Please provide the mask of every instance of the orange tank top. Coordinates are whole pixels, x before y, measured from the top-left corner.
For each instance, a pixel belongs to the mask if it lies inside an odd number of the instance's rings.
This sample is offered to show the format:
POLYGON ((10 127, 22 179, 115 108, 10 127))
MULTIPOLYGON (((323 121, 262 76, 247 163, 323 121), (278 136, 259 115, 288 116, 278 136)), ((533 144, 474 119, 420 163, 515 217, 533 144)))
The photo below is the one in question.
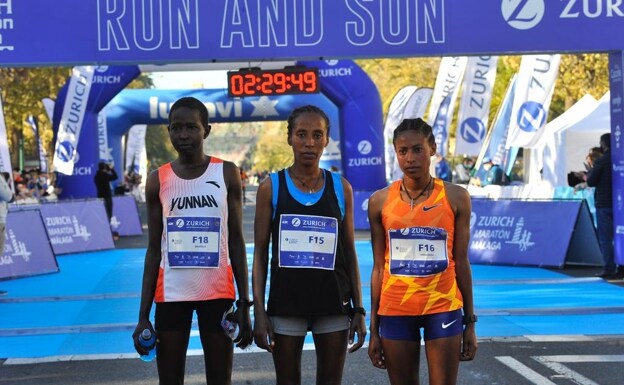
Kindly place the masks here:
POLYGON ((456 283, 455 264, 452 252, 453 245, 455 216, 447 198, 443 180, 434 179, 433 191, 427 199, 411 208, 409 203, 402 201, 400 193, 401 181, 396 181, 388 187, 388 196, 382 208, 382 224, 386 233, 385 265, 378 314, 394 316, 424 315, 457 310, 463 307, 462 295, 456 283))

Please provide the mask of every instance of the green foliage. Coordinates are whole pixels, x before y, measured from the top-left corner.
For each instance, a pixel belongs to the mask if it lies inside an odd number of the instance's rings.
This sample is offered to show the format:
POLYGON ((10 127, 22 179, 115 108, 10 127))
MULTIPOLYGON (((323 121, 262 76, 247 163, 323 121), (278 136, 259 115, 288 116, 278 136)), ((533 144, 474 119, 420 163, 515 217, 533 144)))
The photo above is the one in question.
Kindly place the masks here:
POLYGON ((252 170, 257 171, 273 171, 278 170, 292 164, 294 159, 291 146, 287 143, 287 135, 286 122, 273 122, 265 124, 264 130, 259 133, 260 136, 255 150, 253 159, 252 170))
POLYGON ((2 98, 12 166, 18 167, 19 141, 23 138, 26 158, 38 159, 38 153, 33 132, 26 120, 29 115, 33 115, 38 119, 40 135, 48 154, 52 154, 52 124, 48 118, 41 100, 47 97, 54 99, 70 74, 71 68, 0 68, 0 87, 2 91, 2 98))
POLYGON ((178 156, 170 141, 168 133, 167 126, 163 125, 149 125, 146 130, 146 135, 145 140, 148 163, 148 171, 154 170, 166 163, 174 160, 178 156))

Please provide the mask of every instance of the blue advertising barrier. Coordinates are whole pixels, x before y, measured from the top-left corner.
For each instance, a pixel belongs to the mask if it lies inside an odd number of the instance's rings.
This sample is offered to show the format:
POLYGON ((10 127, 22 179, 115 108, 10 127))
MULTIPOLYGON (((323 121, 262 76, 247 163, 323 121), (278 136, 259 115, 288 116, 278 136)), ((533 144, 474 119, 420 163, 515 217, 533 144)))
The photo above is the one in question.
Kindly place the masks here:
POLYGON ((103 201, 94 199, 82 201, 60 201, 56 203, 46 203, 39 206, 55 255, 109 249, 115 248, 109 223, 104 206, 103 201))
POLYGON ((0 259, 0 279, 7 278, 13 278, 58 272, 59 268, 45 229, 41 214, 37 208, 19 209, 11 207, 7 217, 6 228, 6 240, 4 252, 0 259))
POLYGON ((601 265, 602 261, 595 232, 587 205, 582 201, 530 201, 473 199, 470 226, 470 241, 468 255, 472 263, 563 267, 566 262, 578 264, 601 265))
POLYGON ((113 196, 113 215, 111 219, 111 228, 121 236, 127 236, 142 235, 143 231, 137 205, 133 196, 113 196))

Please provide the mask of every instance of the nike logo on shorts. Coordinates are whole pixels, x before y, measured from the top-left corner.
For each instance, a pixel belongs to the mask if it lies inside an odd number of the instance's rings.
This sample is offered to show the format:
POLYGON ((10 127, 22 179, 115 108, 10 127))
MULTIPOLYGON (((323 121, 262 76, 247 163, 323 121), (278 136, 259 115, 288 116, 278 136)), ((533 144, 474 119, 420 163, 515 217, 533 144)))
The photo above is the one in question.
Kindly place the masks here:
POLYGON ((456 319, 451 322, 447 324, 448 323, 443 322, 441 326, 442 326, 443 329, 445 329, 452 325, 453 324, 458 320, 456 319))
POLYGON ((343 301, 343 306, 347 306, 349 303, 349 301, 343 301))
POLYGON ((423 211, 427 212, 428 211, 437 207, 441 205, 439 202, 438 204, 431 206, 423 206, 423 211))

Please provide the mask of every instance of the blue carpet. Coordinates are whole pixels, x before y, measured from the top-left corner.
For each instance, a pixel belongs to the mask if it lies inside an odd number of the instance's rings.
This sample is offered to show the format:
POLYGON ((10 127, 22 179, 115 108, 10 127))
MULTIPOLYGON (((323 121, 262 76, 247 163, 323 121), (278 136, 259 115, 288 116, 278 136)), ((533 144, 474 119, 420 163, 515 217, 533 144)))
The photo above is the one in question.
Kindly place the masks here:
MULTIPOLYGON (((0 358, 18 358, 89 354, 121 354, 134 352, 130 335, 136 325, 145 249, 123 249, 58 256, 59 273, 4 281, 0 282, 0 288, 10 293, 0 298, 0 358)), ((532 335, 595 335, 624 334, 624 289, 597 279, 574 279, 560 273, 539 268, 481 265, 473 265, 474 293, 477 312, 480 316, 477 331, 480 338, 532 335)), ((370 274, 373 263, 369 241, 357 241, 356 246, 359 257, 365 307, 370 308, 370 274)), ((190 341, 189 349, 201 349, 199 338, 195 332, 190 341)), ((247 245, 247 257, 251 268, 253 245, 247 245)))

